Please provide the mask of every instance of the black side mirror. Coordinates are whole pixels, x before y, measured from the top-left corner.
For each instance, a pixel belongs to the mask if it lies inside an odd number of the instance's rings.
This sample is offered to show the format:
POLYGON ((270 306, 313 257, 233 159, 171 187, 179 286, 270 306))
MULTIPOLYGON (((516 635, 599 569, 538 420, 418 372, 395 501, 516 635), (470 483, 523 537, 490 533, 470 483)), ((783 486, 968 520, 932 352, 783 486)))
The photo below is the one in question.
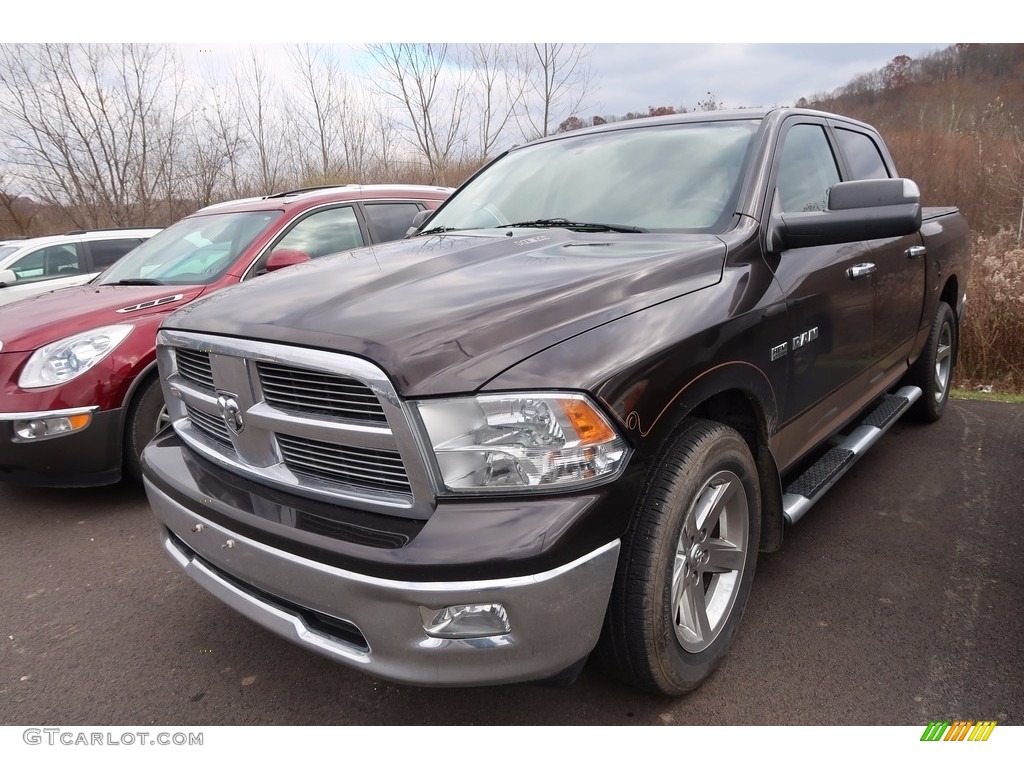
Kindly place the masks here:
POLYGON ((770 251, 897 237, 914 233, 920 229, 922 218, 919 188, 910 179, 874 179, 838 183, 829 189, 828 209, 821 211, 782 213, 774 216, 769 229, 768 246, 770 251))

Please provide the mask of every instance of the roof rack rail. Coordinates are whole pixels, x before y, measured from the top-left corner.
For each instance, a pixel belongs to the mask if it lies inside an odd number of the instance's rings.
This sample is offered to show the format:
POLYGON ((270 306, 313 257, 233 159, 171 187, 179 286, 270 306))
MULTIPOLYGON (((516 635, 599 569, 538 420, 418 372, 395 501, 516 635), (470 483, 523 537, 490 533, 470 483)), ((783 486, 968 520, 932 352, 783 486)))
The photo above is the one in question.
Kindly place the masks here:
POLYGON ((341 188, 351 186, 357 186, 352 184, 328 184, 302 188, 271 194, 263 197, 266 199, 273 199, 296 195, 303 193, 321 190, 341 188))

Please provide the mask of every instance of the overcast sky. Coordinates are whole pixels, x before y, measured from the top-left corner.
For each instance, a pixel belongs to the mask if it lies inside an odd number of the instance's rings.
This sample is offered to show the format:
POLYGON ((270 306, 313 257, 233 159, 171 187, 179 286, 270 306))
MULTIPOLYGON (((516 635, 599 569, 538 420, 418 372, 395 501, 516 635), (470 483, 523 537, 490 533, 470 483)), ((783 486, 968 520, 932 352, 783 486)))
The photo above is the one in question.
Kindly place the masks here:
POLYGON ((693 107, 710 92, 727 107, 750 107, 791 105, 799 98, 833 90, 860 74, 882 67, 895 56, 905 54, 914 58, 946 47, 949 43, 917 44, 671 44, 599 44, 593 48, 593 69, 599 81, 594 98, 601 106, 597 114, 622 114, 628 111, 643 111, 652 106, 693 107))
MULTIPOLYGON (((726 107, 782 105, 845 85, 851 78, 881 67, 900 53, 916 58, 956 42, 1008 42, 1020 32, 1012 24, 997 25, 996 0, 972 0, 970 18, 914 2, 902 7, 889 0, 862 0, 826 11, 803 0, 734 0, 728 3, 658 0, 626 0, 616 3, 545 0, 345 0, 309 0, 299 3, 258 3, 251 0, 180 0, 160 6, 132 0, 49 0, 44 19, 30 3, 19 3, 13 21, 0 29, 0 41, 73 41, 86 40, 176 42, 221 53, 250 44, 265 44, 271 52, 285 42, 353 43, 406 41, 593 42, 593 114, 621 114, 657 106, 692 107, 710 91, 726 107)), ((268 60, 286 61, 272 53, 268 60)))

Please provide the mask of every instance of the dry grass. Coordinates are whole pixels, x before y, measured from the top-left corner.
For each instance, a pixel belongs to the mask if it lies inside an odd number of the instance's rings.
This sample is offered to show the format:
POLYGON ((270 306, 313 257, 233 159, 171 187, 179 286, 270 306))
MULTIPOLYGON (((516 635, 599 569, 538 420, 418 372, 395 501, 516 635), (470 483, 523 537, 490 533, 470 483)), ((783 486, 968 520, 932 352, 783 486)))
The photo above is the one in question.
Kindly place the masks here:
POLYGON ((993 236, 975 236, 972 271, 968 286, 967 314, 960 335, 959 371, 957 385, 963 389, 987 385, 998 391, 1024 393, 1024 245, 1017 243, 1015 233, 1004 230, 993 236))

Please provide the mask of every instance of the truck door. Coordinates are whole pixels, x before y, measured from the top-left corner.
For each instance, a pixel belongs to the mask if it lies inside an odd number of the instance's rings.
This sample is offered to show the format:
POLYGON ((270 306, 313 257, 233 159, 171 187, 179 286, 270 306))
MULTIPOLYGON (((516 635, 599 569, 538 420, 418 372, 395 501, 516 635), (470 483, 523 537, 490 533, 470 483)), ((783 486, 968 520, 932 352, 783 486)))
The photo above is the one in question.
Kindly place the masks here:
MULTIPOLYGON (((797 458, 802 446, 813 444, 837 427, 836 422, 844 417, 844 407, 850 400, 849 389, 867 374, 873 356, 875 303, 873 282, 862 267, 873 255, 864 241, 825 246, 788 249, 775 256, 777 278, 787 297, 790 337, 778 340, 770 352, 774 365, 788 365, 788 385, 778 445, 773 446, 781 465, 797 458)), ((770 179, 769 213, 825 210, 828 189, 841 180, 839 165, 823 121, 802 116, 784 126, 770 179)))
MULTIPOLYGON (((911 349, 914 337, 921 324, 925 290, 925 263, 923 243, 919 233, 907 236, 869 242, 871 253, 867 261, 875 266, 870 280, 874 285, 875 315, 870 383, 904 364, 911 349)), ((892 176, 874 137, 851 126, 834 124, 834 133, 847 170, 843 180, 887 178, 892 176)))

